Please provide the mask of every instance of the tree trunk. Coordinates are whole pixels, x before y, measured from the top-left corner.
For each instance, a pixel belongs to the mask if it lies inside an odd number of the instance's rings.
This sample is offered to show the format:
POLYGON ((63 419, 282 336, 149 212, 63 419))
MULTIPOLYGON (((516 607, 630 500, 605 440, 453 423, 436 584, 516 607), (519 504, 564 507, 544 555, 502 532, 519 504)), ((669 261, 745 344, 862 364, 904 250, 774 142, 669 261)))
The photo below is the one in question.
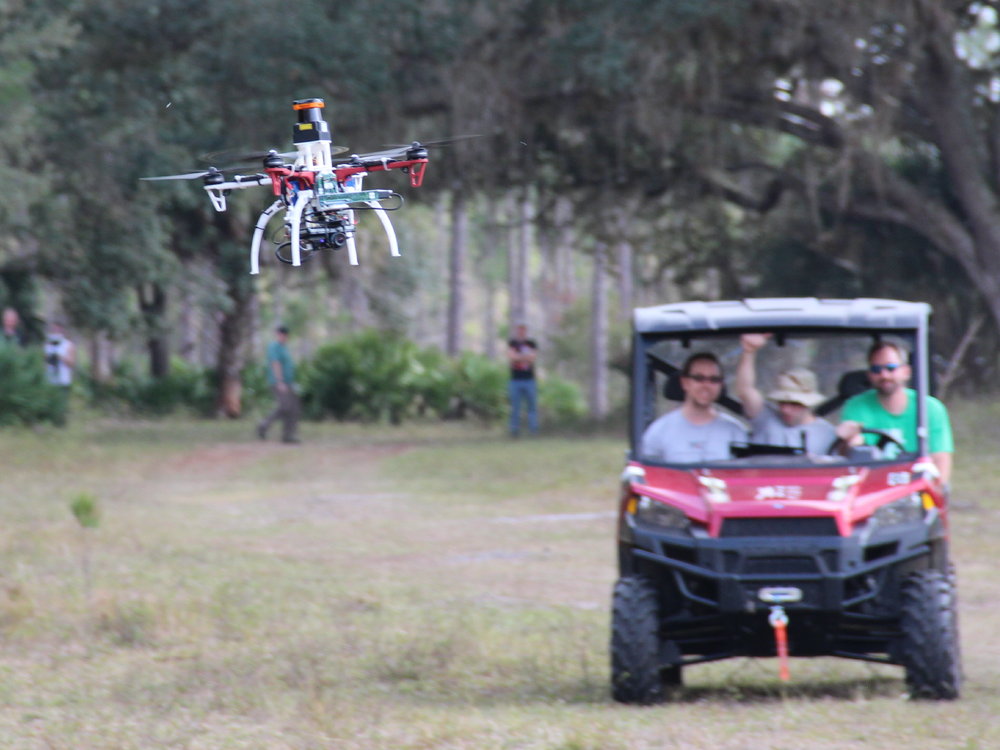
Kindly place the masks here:
POLYGON ((216 365, 220 387, 218 409, 220 413, 231 418, 238 418, 241 413, 242 371, 245 364, 246 346, 253 324, 253 311, 256 289, 252 277, 247 274, 245 249, 249 242, 249 222, 245 213, 234 208, 229 211, 214 217, 223 239, 217 248, 216 271, 224 284, 230 306, 220 315, 218 356, 216 365))
POLYGON ((496 303, 496 280, 493 275, 493 261, 499 247, 496 204, 492 194, 488 194, 486 200, 486 219, 484 252, 481 259, 485 288, 485 298, 483 322, 484 334, 484 356, 494 360, 497 356, 496 303))
POLYGON ((232 304, 229 310, 223 314, 219 332, 219 347, 217 367, 220 384, 219 407, 222 414, 231 418, 238 418, 241 414, 242 370, 245 364, 244 357, 245 341, 249 335, 252 322, 252 308, 253 292, 245 293, 234 285, 230 285, 227 292, 232 304))
POLYGON ((507 225, 507 249, 508 295, 509 300, 508 315, 508 327, 511 336, 517 324, 524 323, 524 300, 521 294, 521 279, 517 211, 517 199, 515 191, 511 189, 508 193, 505 203, 505 217, 507 225))
POLYGON ((556 294, 559 318, 575 301, 577 292, 573 245, 574 239, 572 221, 573 206, 571 201, 566 197, 562 197, 557 200, 555 210, 556 238, 555 258, 556 272, 556 294))
POLYGON ((193 364, 196 358, 197 342, 197 325, 196 320, 197 312, 193 290, 188 288, 184 293, 181 299, 181 313, 179 319, 179 355, 186 363, 193 364))
POLYGON ((167 296, 164 287, 157 283, 150 283, 141 285, 139 292, 139 302, 147 332, 147 348, 149 356, 149 371, 151 377, 158 379, 168 376, 170 368, 166 318, 167 306, 167 296))
POLYGON ((606 247, 599 242, 595 250, 593 265, 591 311, 591 349, 589 403, 591 418, 600 419, 606 416, 608 406, 607 397, 608 349, 606 268, 606 247))
POLYGON ((449 264, 449 296, 446 351, 449 356, 457 357, 463 347, 464 303, 464 269, 467 252, 468 222, 466 199, 464 192, 459 185, 453 192, 450 253, 449 264))
POLYGON ((620 317, 624 322, 631 319, 634 304, 633 267, 633 249, 631 243, 622 240, 618 245, 619 287, 619 303, 620 317))
POLYGON ((530 313, 530 257, 533 238, 533 227, 534 209, 530 188, 526 186, 520 204, 518 261, 517 265, 518 275, 518 290, 521 306, 521 321, 526 324, 530 313))
POLYGON ((90 345, 90 363, 91 377, 94 382, 100 383, 104 383, 108 381, 111 373, 110 358, 110 345, 105 332, 100 331, 91 338, 90 345))
POLYGON ((488 278, 485 283, 485 302, 483 323, 484 327, 484 355, 491 360, 497 358, 497 337, 495 313, 496 301, 496 285, 492 278, 488 278))
POLYGON ((548 228, 539 230, 537 237, 537 241, 542 261, 542 272, 540 282, 540 292, 538 296, 541 312, 541 325, 537 336, 543 349, 548 349, 551 333, 556 328, 558 315, 557 308, 557 278, 555 266, 555 254, 552 238, 552 233, 548 228))

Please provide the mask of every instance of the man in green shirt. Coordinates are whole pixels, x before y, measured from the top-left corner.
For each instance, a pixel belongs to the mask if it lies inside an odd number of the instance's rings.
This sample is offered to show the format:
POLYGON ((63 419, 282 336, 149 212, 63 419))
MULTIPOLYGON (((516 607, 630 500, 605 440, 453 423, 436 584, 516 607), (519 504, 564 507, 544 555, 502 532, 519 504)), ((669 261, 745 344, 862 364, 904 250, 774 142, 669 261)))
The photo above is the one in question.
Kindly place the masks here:
POLYGON ((296 435, 300 409, 299 399, 294 380, 294 365, 286 345, 289 333, 288 328, 284 326, 279 326, 276 333, 276 340, 269 345, 267 352, 267 372, 269 382, 277 403, 275 410, 257 426, 258 437, 266 439, 268 427, 277 419, 282 419, 282 443, 296 443, 300 442, 296 435))
MULTIPOLYGON (((917 452, 919 448, 917 433, 917 395, 915 390, 906 387, 912 374, 904 352, 894 343, 879 341, 869 349, 869 380, 874 388, 849 399, 844 405, 841 416, 843 420, 837 429, 837 435, 852 445, 860 445, 866 441, 870 444, 877 442, 878 436, 861 434, 861 427, 886 431, 901 442, 907 452, 917 452)), ((936 398, 927 396, 927 415, 930 457, 940 472, 939 482, 943 485, 949 483, 952 466, 953 443, 950 423, 946 407, 936 398)), ((889 444, 885 450, 890 457, 901 452, 897 445, 889 444)))

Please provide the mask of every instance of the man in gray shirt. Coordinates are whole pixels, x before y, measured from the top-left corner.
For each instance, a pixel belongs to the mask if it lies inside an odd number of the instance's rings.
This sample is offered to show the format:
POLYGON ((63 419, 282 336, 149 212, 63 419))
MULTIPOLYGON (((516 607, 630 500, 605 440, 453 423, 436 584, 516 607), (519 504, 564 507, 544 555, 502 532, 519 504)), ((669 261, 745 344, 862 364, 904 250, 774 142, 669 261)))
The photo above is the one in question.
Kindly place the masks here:
POLYGON ((686 361, 681 372, 680 383, 686 397, 681 407, 658 418, 647 428, 643 436, 641 448, 644 456, 670 463, 712 462, 730 458, 730 444, 735 443, 746 443, 747 431, 738 420, 718 410, 714 405, 721 394, 724 381, 721 365, 713 353, 695 353, 686 361))
POLYGON ((814 415, 811 409, 826 400, 817 390, 817 379, 813 372, 805 368, 796 367, 778 375, 775 389, 765 398, 756 387, 756 354, 767 342, 771 334, 745 334, 741 337, 742 353, 736 372, 735 393, 742 403, 745 416, 751 420, 754 442, 783 447, 805 447, 807 454, 826 455, 836 438, 835 428, 827 421, 814 415))

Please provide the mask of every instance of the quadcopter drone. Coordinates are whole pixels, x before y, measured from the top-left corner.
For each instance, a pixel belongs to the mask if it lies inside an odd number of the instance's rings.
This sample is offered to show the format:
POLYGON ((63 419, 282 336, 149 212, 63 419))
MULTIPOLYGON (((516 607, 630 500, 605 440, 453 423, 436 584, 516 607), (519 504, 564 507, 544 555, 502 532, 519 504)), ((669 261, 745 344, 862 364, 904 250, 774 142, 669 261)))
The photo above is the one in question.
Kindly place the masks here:
POLYGON ((226 211, 226 198, 232 190, 258 186, 270 186, 277 199, 259 215, 252 240, 250 260, 251 274, 258 275, 260 246, 271 218, 282 210, 286 211, 283 231, 272 241, 277 245, 276 257, 281 261, 296 267, 320 250, 347 247, 350 265, 358 265, 355 235, 357 210, 374 210, 387 234, 391 256, 399 257, 398 243, 387 212, 402 207, 403 197, 391 190, 362 190, 362 180, 368 173, 398 169, 409 175, 411 187, 420 187, 428 160, 428 146, 442 145, 468 136, 425 143, 414 142, 410 145, 334 160, 333 156, 348 150, 342 147, 331 147, 328 124, 322 118, 323 99, 314 98, 293 101, 293 108, 299 115, 293 131, 294 152, 282 153, 272 150, 263 155, 263 173, 235 176, 229 181, 216 166, 202 172, 141 179, 154 180, 202 179, 215 210, 226 211), (293 164, 286 164, 286 158, 294 158, 293 164), (398 199, 392 206, 385 204, 398 199))

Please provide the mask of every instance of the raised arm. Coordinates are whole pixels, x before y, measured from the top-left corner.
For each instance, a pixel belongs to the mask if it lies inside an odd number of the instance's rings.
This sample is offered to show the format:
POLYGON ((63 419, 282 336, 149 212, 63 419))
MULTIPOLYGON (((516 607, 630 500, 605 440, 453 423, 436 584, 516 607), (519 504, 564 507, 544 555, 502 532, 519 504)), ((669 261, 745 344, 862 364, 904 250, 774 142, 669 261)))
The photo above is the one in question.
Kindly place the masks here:
POLYGON ((771 334, 742 334, 741 339, 742 352, 736 369, 735 386, 735 394, 742 404, 745 416, 752 419, 761 413, 764 407, 764 397, 756 387, 756 352, 765 345, 771 334))

